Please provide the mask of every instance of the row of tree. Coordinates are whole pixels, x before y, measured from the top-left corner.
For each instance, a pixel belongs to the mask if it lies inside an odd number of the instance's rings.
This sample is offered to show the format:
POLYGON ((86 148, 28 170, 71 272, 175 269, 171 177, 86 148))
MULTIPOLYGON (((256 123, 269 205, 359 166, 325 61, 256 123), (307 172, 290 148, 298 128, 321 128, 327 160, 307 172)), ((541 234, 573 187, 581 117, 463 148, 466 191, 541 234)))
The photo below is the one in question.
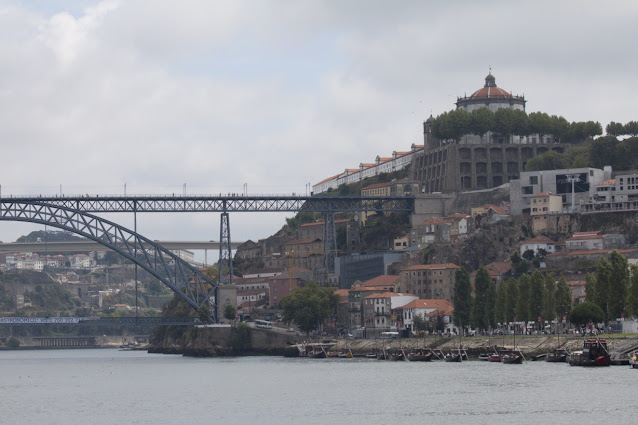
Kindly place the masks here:
POLYGON ((496 327, 498 323, 507 323, 517 321, 551 321, 569 314, 572 305, 571 300, 571 292, 563 275, 557 281, 551 273, 544 274, 538 271, 531 274, 522 274, 519 279, 512 278, 500 282, 498 287, 490 277, 488 271, 482 266, 477 273, 473 292, 469 274, 463 267, 456 272, 455 292, 453 301, 454 305, 454 321, 457 326, 469 326, 486 330, 496 327))
POLYGON ((578 143, 603 134, 600 123, 591 121, 583 122, 569 122, 563 117, 540 112, 535 112, 528 114, 522 110, 506 108, 501 108, 494 112, 484 106, 469 112, 462 109, 458 109, 443 113, 435 118, 432 124, 432 133, 437 139, 459 141, 464 135, 471 134, 483 137, 488 131, 506 137, 513 135, 520 136, 541 135, 539 136, 552 135, 555 142, 565 142, 578 143))
POLYGON ((599 262, 596 275, 586 274, 586 301, 591 302, 599 306, 603 312, 605 319, 616 319, 628 315, 638 315, 638 265, 629 265, 626 257, 613 251, 610 257, 609 261, 603 258, 599 262))
POLYGON ((617 139, 615 136, 604 136, 591 141, 585 145, 572 147, 562 153, 558 153, 554 151, 548 151, 529 160, 526 164, 526 171, 550 170, 557 169, 589 167, 602 168, 607 165, 612 166, 612 170, 632 170, 638 168, 638 137, 632 137, 622 140, 617 139))
POLYGON ((634 121, 631 121, 625 124, 619 123, 611 121, 606 127, 606 134, 614 136, 631 136, 633 137, 638 136, 638 122, 634 121))

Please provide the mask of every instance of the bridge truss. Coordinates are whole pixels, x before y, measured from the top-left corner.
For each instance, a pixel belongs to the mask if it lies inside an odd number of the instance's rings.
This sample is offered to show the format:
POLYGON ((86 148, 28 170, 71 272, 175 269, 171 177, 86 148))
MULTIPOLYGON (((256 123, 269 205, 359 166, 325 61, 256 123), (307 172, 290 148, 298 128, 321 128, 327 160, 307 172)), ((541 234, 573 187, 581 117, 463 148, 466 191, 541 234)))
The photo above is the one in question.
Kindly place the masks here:
MULTIPOLYGON (((30 202, 1 199, 0 204, 0 221, 18 221, 36 223, 63 229, 95 241, 116 252, 140 266, 167 286, 197 311, 203 305, 211 302, 211 296, 217 287, 215 283, 195 268, 174 254, 152 241, 132 231, 112 222, 91 214, 64 207, 31 201, 30 202)), ((217 308, 212 318, 217 321, 217 308)))
POLYGON ((325 246, 324 261, 327 270, 333 271, 337 252, 334 213, 371 211, 382 212, 411 212, 414 208, 414 197, 304 196, 189 196, 185 195, 151 196, 86 196, 0 197, 0 220, 23 221, 42 224, 70 231, 100 243, 134 262, 156 277, 195 309, 212 299, 213 309, 212 321, 217 321, 219 314, 217 302, 218 285, 190 265, 156 243, 130 230, 92 214, 124 212, 141 213, 220 212, 220 243, 219 264, 229 266, 231 271, 227 279, 220 273, 218 283, 232 283, 232 251, 229 212, 320 212, 325 214, 324 239, 325 246))

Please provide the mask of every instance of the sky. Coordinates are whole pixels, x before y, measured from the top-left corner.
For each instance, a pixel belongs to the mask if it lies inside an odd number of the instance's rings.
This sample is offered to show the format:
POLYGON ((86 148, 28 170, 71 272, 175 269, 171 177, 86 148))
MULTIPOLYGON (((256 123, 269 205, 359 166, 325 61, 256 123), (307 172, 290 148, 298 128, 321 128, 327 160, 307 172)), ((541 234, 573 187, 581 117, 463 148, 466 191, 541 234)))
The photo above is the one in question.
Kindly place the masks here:
MULTIPOLYGON (((422 123, 431 114, 435 116, 454 108, 456 99, 482 88, 490 68, 498 86, 527 100, 527 113, 537 111, 563 116, 570 121, 626 122, 638 119, 638 57, 634 29, 638 14, 638 1, 558 1, 400 1, 194 0, 170 1, 0 0, 0 195, 111 194, 193 194, 305 194, 311 185, 347 169, 422 143, 422 123)), ((138 231, 154 240, 219 240, 219 214, 138 214, 138 231)), ((265 238, 280 229, 288 213, 239 214, 230 214, 231 238, 235 241, 265 238)), ((10 222, 0 222, 0 241, 12 241, 38 227, 10 222)), ((124 226, 132 227, 131 215, 109 216, 124 226)))

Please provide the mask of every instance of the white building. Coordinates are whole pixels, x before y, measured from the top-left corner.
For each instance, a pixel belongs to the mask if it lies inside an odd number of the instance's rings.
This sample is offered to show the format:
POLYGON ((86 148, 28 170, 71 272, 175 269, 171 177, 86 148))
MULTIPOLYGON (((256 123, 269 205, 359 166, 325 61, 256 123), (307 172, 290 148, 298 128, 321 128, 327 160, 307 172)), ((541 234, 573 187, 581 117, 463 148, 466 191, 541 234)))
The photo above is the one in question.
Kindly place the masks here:
POLYGON ((541 235, 541 236, 523 241, 520 245, 520 252, 521 258, 525 251, 532 250, 536 254, 541 249, 545 250, 547 254, 554 253, 556 250, 556 243, 547 237, 541 235))
POLYGON ((611 177, 611 167, 607 166, 603 170, 594 168, 581 168, 524 172, 520 173, 520 179, 510 180, 510 215, 517 215, 530 214, 533 196, 546 191, 561 196, 563 212, 570 212, 574 208, 578 212, 580 204, 589 200, 595 192, 596 186, 611 177))

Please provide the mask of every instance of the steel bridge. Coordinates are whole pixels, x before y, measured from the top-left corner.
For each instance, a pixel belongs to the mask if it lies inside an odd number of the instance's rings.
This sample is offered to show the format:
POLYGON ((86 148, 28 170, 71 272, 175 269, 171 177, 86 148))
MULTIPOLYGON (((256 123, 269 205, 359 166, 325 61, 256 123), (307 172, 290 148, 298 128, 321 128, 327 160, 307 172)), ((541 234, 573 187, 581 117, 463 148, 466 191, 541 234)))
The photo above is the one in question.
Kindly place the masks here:
POLYGON ((414 197, 304 196, 190 196, 184 195, 152 196, 101 196, 97 195, 67 196, 6 196, 0 197, 0 221, 18 221, 42 224, 71 232, 96 242, 118 253, 144 269, 163 283, 196 310, 206 303, 213 303, 212 322, 218 322, 219 310, 217 299, 218 285, 232 283, 232 249, 229 216, 229 212, 319 212, 325 214, 324 238, 324 265, 329 271, 333 271, 336 254, 336 236, 334 214, 340 212, 376 211, 381 212, 411 212, 414 208, 414 197), (220 212, 219 283, 215 282, 159 244, 137 233, 137 213, 166 213, 171 212, 220 212), (134 229, 130 230, 98 216, 93 213, 121 213, 135 214, 134 229), (221 270, 224 265, 230 268, 229 279, 225 278, 221 270))
POLYGON ((102 327, 119 326, 139 326, 144 327, 167 326, 184 326, 203 325, 198 318, 188 317, 126 317, 121 317, 21 317, 0 317, 0 327, 19 326, 50 325, 72 325, 102 327))

